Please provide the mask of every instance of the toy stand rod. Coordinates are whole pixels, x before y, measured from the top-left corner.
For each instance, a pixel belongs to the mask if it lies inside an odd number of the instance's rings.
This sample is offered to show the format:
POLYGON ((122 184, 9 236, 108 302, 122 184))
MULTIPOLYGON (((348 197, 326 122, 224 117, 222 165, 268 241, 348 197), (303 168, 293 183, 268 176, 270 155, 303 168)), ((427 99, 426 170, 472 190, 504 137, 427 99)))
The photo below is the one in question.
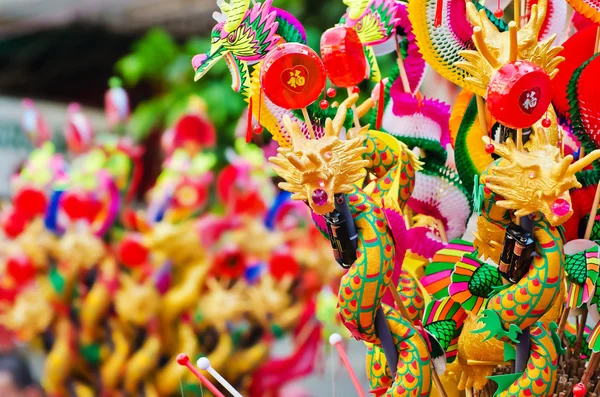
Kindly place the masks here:
MULTIPOLYGON (((355 104, 352 104, 351 108, 353 112, 354 123, 355 127, 359 128, 361 127, 358 115, 357 109, 355 104)), ((349 87, 348 86, 347 91, 349 97, 353 95, 352 89, 349 87)))
POLYGON ((315 135, 313 127, 309 116, 307 111, 306 107, 302 107, 301 110, 310 135, 311 137, 311 139, 316 139, 316 135, 315 135))
POLYGON ((388 284, 388 288, 391 293, 398 308, 401 313, 402 316, 408 321, 409 321, 409 315, 402 301, 401 300, 397 291, 393 284, 388 284))
POLYGON ((361 385, 341 344, 342 339, 340 335, 336 333, 329 336, 329 343, 335 347, 343 363, 346 368, 359 397, 366 397, 362 389, 361 385))
POLYGON ((397 58, 397 63, 402 84, 403 88, 406 93, 411 93, 410 85, 407 74, 405 69, 401 52, 399 44, 397 35, 394 33, 394 38, 396 46, 397 58))
POLYGON ((596 216, 598 208, 600 201, 600 182, 597 186, 593 203, 589 216, 584 236, 584 239, 589 240, 591 236, 592 231, 596 216))

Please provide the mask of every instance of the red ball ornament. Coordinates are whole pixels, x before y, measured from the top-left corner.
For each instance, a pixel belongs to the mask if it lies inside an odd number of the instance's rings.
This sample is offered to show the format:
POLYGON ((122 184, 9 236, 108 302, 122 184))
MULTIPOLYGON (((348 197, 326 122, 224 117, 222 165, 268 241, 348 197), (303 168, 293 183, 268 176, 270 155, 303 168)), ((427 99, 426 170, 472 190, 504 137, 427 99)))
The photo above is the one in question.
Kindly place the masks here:
POLYGON ((501 8, 497 8, 494 12, 494 16, 499 19, 503 17, 504 13, 504 12, 501 8))
POLYGON ((550 77, 544 70, 530 62, 524 61, 516 61, 503 65, 492 78, 487 90, 487 107, 494 118, 507 127, 515 129, 530 127, 544 115, 552 99, 553 94, 550 77))
POLYGON ((253 127, 253 132, 256 134, 261 134, 263 131, 263 129, 262 125, 258 124, 255 124, 253 127))
POLYGON ((493 144, 489 143, 485 145, 485 149, 486 153, 490 154, 494 152, 495 150, 495 148, 493 144))
POLYGON ((278 280, 282 279, 285 275, 289 275, 294 276, 298 275, 300 271, 300 267, 298 263, 292 255, 289 252, 281 251, 273 253, 269 262, 269 272, 274 278, 278 280))
POLYGON ((351 88, 353 94, 357 94, 360 93, 360 88, 358 86, 354 86, 353 88, 352 86, 352 90, 351 88))
POLYGON ((326 109, 329 107, 329 104, 327 100, 323 99, 324 100, 321 100, 319 105, 321 109, 325 110, 326 109))
POLYGON ((357 33, 353 28, 342 26, 337 26, 324 32, 321 38, 320 47, 321 54, 327 75, 334 86, 345 87, 351 87, 360 83, 365 77, 367 65, 365 56, 363 46, 357 33))
POLYGON ((551 121, 550 119, 546 117, 547 118, 542 119, 541 123, 544 128, 549 128, 551 125, 551 121))
POLYGON ((276 105, 286 109, 297 109, 304 108, 317 100, 325 85, 326 76, 323 63, 317 54, 308 46, 297 43, 286 43, 278 46, 265 57, 261 70, 261 82, 265 95, 276 105))
POLYGON ((149 254, 148 249, 143 244, 141 235, 137 234, 130 234, 125 236, 119 245, 117 254, 123 264, 128 267, 132 268, 137 267, 143 264, 147 261, 149 254))
POLYGON ((337 95, 337 91, 333 88, 331 87, 329 88, 328 88, 326 93, 329 98, 332 98, 336 96, 337 95))
POLYGON ((6 268, 7 272, 17 284, 24 284, 31 280, 35 277, 36 271, 35 267, 27 256, 23 254, 17 254, 9 257, 6 264, 6 268))
POLYGON ((587 390, 586 386, 582 383, 579 383, 574 386, 573 387, 572 392, 573 390, 573 396, 576 397, 583 397, 587 394, 587 390))
POLYGON ((45 212, 47 204, 47 200, 45 194, 38 189, 26 187, 17 192, 17 193, 13 199, 13 203, 16 210, 18 212, 27 218, 30 219, 45 212))

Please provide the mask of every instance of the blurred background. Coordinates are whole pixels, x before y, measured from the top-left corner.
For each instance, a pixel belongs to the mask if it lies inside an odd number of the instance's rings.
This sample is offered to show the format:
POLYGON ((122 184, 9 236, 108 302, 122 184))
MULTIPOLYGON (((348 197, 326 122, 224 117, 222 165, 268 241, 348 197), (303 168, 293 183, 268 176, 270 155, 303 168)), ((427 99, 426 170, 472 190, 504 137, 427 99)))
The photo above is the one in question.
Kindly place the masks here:
MULTIPOLYGON (((58 152, 66 152, 66 146, 62 132, 67 120, 67 105, 73 102, 80 102, 95 131, 107 130, 103 107, 109 78, 119 76, 130 98, 132 112, 127 132, 144 146, 143 160, 144 173, 137 194, 138 200, 154 184, 162 165, 161 138, 164 131, 181 117, 188 109, 190 93, 203 97, 207 107, 206 112, 217 132, 217 170, 226 163, 225 149, 233 145, 240 120, 247 106, 240 95, 231 89, 231 78, 225 62, 217 63, 200 82, 194 83, 191 60, 194 55, 205 52, 210 46, 209 34, 215 23, 212 14, 217 8, 214 1, 205 0, 0 0, 0 197, 7 200, 11 193, 9 181, 33 148, 21 129, 22 98, 32 98, 47 121, 53 133, 52 139, 58 152)), ((341 0, 274 0, 273 5, 288 11, 300 20, 307 32, 308 44, 318 51, 320 37, 323 31, 335 25, 346 9, 341 0)), ((338 359, 332 358, 328 352, 322 352, 315 374, 298 383, 312 396, 350 396, 356 393, 338 359), (338 369, 332 372, 332 365, 338 369)), ((437 84, 439 78, 429 71, 422 92, 447 101, 457 93, 447 84, 437 84)), ((361 342, 349 341, 349 356, 363 385, 367 390, 364 359, 365 347, 361 342)), ((34 375, 39 376, 45 358, 34 350, 20 346, 32 364, 34 375)), ((382 75, 387 75, 395 61, 395 54, 379 59, 382 75)), ((291 349, 289 338, 277 342, 274 355, 287 355, 291 349)), ((368 96, 372 87, 366 82, 361 88, 361 96, 368 96)), ((12 346, 9 342, 5 351, 10 351, 12 346)))

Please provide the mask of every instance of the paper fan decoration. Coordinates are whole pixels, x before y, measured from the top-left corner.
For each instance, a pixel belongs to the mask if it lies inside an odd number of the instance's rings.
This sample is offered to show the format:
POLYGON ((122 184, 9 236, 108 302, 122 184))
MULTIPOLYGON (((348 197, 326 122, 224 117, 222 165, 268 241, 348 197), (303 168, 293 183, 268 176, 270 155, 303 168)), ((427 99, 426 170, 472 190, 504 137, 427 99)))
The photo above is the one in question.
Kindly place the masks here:
POLYGON ((448 240, 452 240, 463 235, 466 229, 466 225, 472 211, 469 195, 462 184, 456 171, 444 165, 438 166, 432 162, 427 162, 415 176, 415 187, 408 201, 408 205, 416 213, 430 216, 441 221, 445 229, 448 240))
POLYGON ((393 85, 390 91, 390 96, 393 101, 392 106, 385 109, 382 121, 382 129, 405 143, 410 147, 418 147, 427 151, 428 156, 434 155, 442 161, 446 162, 446 145, 450 143, 448 124, 450 109, 448 105, 437 100, 425 98, 419 99, 412 95, 401 91, 395 91, 393 85))
POLYGON ((474 177, 483 172, 493 160, 492 156, 485 151, 485 144, 481 137, 488 135, 487 131, 483 132, 478 119, 478 112, 475 95, 464 89, 457 99, 451 113, 450 122, 450 128, 454 143, 454 154, 457 171, 464 186, 467 192, 472 192, 474 185, 474 177))
POLYGON ((576 11, 584 16, 589 19, 596 24, 600 24, 600 3, 596 0, 567 0, 570 6, 576 11))
POLYGON ((559 114, 566 115, 569 113, 570 107, 567 95, 567 87, 574 72, 578 68, 594 54, 595 40, 597 28, 593 25, 588 27, 583 30, 576 33, 561 45, 564 47, 560 54, 566 59, 560 65, 558 74, 552 80, 552 84, 554 92, 554 97, 553 102, 559 114))
MULTIPOLYGON (((553 34, 560 35, 562 32, 567 21, 567 4, 561 0, 547 0, 547 10, 543 25, 542 25, 538 39, 541 40, 545 40, 553 34)), ((531 9, 534 4, 538 4, 540 0, 527 0, 527 8, 529 14, 531 9)))
MULTIPOLYGON (((472 27, 466 17, 466 2, 462 0, 411 0, 408 5, 409 17, 413 26, 419 48, 426 62, 437 72, 445 78, 458 85, 484 96, 485 92, 473 84, 467 82, 463 79, 469 76, 466 72, 456 66, 456 62, 465 60, 458 53, 465 50, 474 50, 475 48, 472 42, 472 27), (441 8, 438 13, 438 2, 441 8), (436 22, 436 14, 439 18, 436 22)), ((502 31, 507 31, 507 25, 501 20, 496 19, 492 12, 477 2, 472 2, 478 10, 485 9, 489 19, 502 31)))
POLYGON ((570 107, 570 117, 574 132, 588 153, 599 147, 600 147, 600 97, 598 96, 596 83, 600 70, 600 59, 596 53, 574 72, 569 82, 567 89, 567 95, 570 107), (585 135, 580 133, 585 131, 585 135))

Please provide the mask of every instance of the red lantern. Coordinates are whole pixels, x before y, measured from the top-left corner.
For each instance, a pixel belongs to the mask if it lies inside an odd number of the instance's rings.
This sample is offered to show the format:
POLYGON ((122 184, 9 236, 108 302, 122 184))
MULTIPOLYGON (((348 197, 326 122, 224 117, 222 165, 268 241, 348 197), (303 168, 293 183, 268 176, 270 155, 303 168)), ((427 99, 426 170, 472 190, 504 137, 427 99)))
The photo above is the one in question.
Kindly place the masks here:
POLYGON ((358 35, 354 29, 342 26, 338 26, 330 29, 322 34, 320 46, 321 54, 327 75, 332 83, 337 86, 346 88, 355 86, 361 82, 365 77, 367 65, 363 47, 358 35))
POLYGON ((131 268, 138 267, 147 261, 149 253, 147 248, 143 244, 141 235, 137 234, 129 234, 122 240, 118 248, 118 256, 124 265, 131 268))
POLYGON ((524 61, 516 61, 503 65, 491 79, 487 92, 487 106, 493 117, 505 126, 515 129, 530 127, 544 115, 552 99, 553 92, 550 78, 544 70, 530 62, 524 61))
POLYGON ((271 257, 269 263, 269 272, 274 278, 278 280, 282 279, 285 275, 289 275, 294 276, 298 275, 300 271, 300 267, 298 263, 292 255, 288 252, 282 251, 284 252, 274 252, 271 257))
POLYGON ((25 187, 17 192, 13 200, 13 203, 16 210, 18 212, 28 219, 30 219, 45 212, 47 204, 46 196, 43 192, 37 189, 25 187))
POLYGON ((23 254, 11 255, 7 260, 6 267, 7 272, 17 284, 24 284, 31 280, 35 277, 36 271, 35 267, 27 256, 23 254))
POLYGON ((264 60, 261 69, 261 82, 265 95, 276 105, 288 109, 297 109, 304 108, 317 100, 325 85, 325 69, 323 63, 317 54, 308 46, 297 43, 286 43, 280 45, 268 54, 264 60))

